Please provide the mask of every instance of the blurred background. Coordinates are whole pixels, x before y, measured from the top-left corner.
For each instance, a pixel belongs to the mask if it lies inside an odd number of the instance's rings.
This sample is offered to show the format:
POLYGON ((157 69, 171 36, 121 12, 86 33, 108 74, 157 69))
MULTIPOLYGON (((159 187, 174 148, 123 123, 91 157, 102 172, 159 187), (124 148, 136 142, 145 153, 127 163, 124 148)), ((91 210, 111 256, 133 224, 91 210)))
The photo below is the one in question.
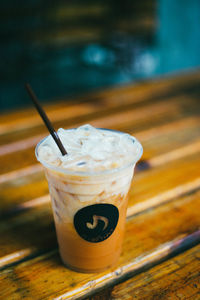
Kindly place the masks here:
POLYGON ((196 68, 200 66, 200 0, 100 0, 73 0, 69 1, 59 0, 55 1, 35 0, 9 0, 1 2, 0 18, 1 22, 0 31, 1 38, 0 55, 1 80, 0 85, 0 104, 1 112, 23 107, 32 106, 24 88, 24 82, 30 82, 40 99, 44 102, 49 102, 61 99, 68 99, 93 91, 113 86, 127 84, 131 82, 136 83, 142 80, 169 75, 196 68))

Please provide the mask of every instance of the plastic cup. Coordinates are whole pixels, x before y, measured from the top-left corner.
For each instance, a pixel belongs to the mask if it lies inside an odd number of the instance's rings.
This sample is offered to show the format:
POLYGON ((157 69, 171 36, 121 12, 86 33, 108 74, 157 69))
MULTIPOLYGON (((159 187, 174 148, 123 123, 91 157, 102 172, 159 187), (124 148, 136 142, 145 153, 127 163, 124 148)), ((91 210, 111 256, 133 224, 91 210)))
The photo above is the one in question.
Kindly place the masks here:
POLYGON ((60 255, 64 264, 71 269, 81 272, 100 272, 114 265, 119 258, 121 251, 125 227, 127 205, 128 203, 128 193, 133 175, 135 165, 141 156, 143 151, 140 143, 133 137, 131 137, 138 148, 137 156, 130 158, 130 163, 119 168, 108 169, 110 170, 84 172, 70 171, 66 169, 48 164, 38 158, 38 148, 48 137, 38 144, 36 148, 36 157, 43 165, 48 182, 59 248, 60 255))

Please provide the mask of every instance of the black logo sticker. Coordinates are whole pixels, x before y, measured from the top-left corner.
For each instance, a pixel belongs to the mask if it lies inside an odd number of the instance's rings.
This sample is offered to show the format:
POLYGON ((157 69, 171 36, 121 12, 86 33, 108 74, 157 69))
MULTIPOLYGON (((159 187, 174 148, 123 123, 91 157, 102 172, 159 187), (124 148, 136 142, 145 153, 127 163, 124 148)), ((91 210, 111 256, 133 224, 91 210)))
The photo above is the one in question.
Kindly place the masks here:
POLYGON ((108 238, 114 231, 117 225, 119 217, 119 212, 117 207, 111 204, 94 204, 81 209, 75 214, 74 219, 74 226, 77 232, 81 237, 87 241, 91 242, 96 243, 100 242, 108 238))

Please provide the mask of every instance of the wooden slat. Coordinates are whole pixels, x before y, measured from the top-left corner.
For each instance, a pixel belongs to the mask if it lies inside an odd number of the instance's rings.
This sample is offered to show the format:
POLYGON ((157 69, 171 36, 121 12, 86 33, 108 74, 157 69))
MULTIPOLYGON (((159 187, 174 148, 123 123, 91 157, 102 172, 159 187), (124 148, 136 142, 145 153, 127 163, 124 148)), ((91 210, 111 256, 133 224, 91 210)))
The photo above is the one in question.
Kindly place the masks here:
MULTIPOLYGON (((134 126, 141 126, 142 119, 145 124, 149 122, 148 126, 152 126, 152 123, 159 120, 168 118, 169 114, 172 116, 182 115, 183 106, 188 104, 188 98, 183 101, 179 100, 177 104, 176 101, 161 103, 154 106, 146 107, 143 109, 134 110, 124 113, 124 118, 122 114, 113 115, 112 118, 108 117, 101 118, 98 120, 91 122, 92 125, 99 127, 109 127, 115 129, 121 129, 120 124, 127 127, 134 126), (174 105, 170 107, 170 103, 174 105), (149 109, 152 109, 150 114, 149 109), (137 117, 134 116, 137 115, 137 117)), ((31 164, 36 161, 33 149, 33 145, 35 145, 40 140, 42 136, 30 138, 16 143, 11 143, 0 147, 0 161, 1 167, 0 174, 10 172, 21 167, 25 167, 31 164), (12 164, 8 163, 12 160, 12 164)), ((191 104, 185 108, 185 113, 188 114, 187 110, 193 105, 191 104)), ((194 108, 197 106, 193 106, 194 110, 198 110, 194 108)))
MULTIPOLYGON (((148 209, 176 199, 196 190, 200 189, 200 177, 199 172, 200 158, 199 154, 197 154, 167 164, 167 166, 147 170, 144 172, 138 173, 134 178, 130 193, 129 205, 127 215, 129 217, 148 209)), ((33 248, 33 254, 36 250, 34 244, 34 239, 36 239, 37 251, 42 251, 47 248, 52 247, 52 235, 48 229, 50 219, 53 225, 52 215, 50 205, 50 199, 47 193, 47 196, 42 195, 29 201, 27 196, 27 201, 15 206, 10 203, 10 210, 5 210, 5 203, 1 210, 4 212, 3 216, 5 220, 0 223, 0 227, 1 241, 3 245, 0 249, 0 257, 14 253, 21 250, 21 248, 33 248), (41 224, 44 228, 45 242, 41 235, 37 235, 41 224), (16 236, 17 232, 21 235, 23 244, 21 244, 21 240, 16 240, 12 235, 16 236), (33 220, 42 218, 42 224, 39 222, 33 227, 33 220), (26 239, 27 235, 32 237, 31 241, 26 239), (46 241, 48 236, 50 236, 50 242, 46 241), (9 217, 9 224, 7 217, 9 217)), ((10 190, 7 191, 7 201, 9 201, 10 190)), ((40 187, 35 186, 36 191, 40 188, 40 187)), ((46 188, 47 190, 47 184, 45 180, 46 188)))
MULTIPOLYGON (((142 109, 133 109, 127 112, 114 114, 112 116, 102 117, 97 120, 97 116, 92 116, 93 120, 91 124, 98 127, 106 127, 116 129, 125 122, 126 124, 131 122, 133 127, 133 124, 141 123, 141 119, 146 122, 151 121, 155 119, 161 119, 165 116, 166 117, 170 114, 175 116, 181 108, 179 107, 180 103, 180 98, 178 103, 173 103, 173 107, 170 107, 167 102, 156 105, 151 105, 142 109), (147 111, 151 110, 150 113, 147 111)), ((26 160, 21 159, 21 163, 25 164, 30 155, 34 152, 31 150, 31 154, 28 151, 39 142, 46 134, 46 130, 43 125, 43 129, 39 128, 40 135, 34 136, 35 132, 30 132, 29 138, 15 142, 11 142, 11 143, 0 146, 0 162, 2 165, 5 160, 9 160, 11 156, 14 157, 14 163, 18 161, 18 156, 23 155, 23 158, 26 154, 26 160)), ((1 173, 11 170, 7 161, 6 167, 2 166, 1 173)), ((78 123, 71 125, 71 123, 67 126, 72 127, 82 125, 82 123, 78 123)), ((68 127, 62 122, 61 122, 58 127, 68 127)), ((83 123, 87 123, 91 120, 84 119, 83 123)), ((12 168, 14 169, 15 163, 12 168)))
MULTIPOLYGON (((135 85, 126 85, 126 86, 109 89, 102 92, 96 92, 81 98, 73 100, 62 101, 58 101, 54 104, 45 105, 45 109, 53 122, 61 118, 69 118, 90 113, 104 109, 120 107, 132 103, 136 103, 148 101, 151 101, 156 98, 167 97, 171 95, 183 93, 184 88, 190 88, 195 85, 200 81, 200 71, 196 71, 192 73, 182 74, 178 76, 169 78, 159 79, 152 81, 148 81, 144 83, 135 85)), ((0 134, 7 134, 8 132, 31 128, 42 123, 34 108, 32 108, 9 113, 1 114, 0 123, 0 134)))
MULTIPOLYGON (((188 245, 196 243, 200 240, 200 234, 198 231, 187 239, 187 233, 191 233, 198 229, 200 224, 198 210, 200 202, 200 195, 198 191, 194 193, 187 195, 183 198, 171 203, 169 203, 152 211, 147 214, 139 215, 129 220, 127 224, 123 250, 119 263, 116 267, 103 273, 97 274, 83 274, 74 272, 64 267, 61 263, 57 252, 53 251, 49 253, 27 261, 17 266, 10 267, 1 272, 1 296, 8 299, 12 296, 15 300, 24 297, 28 299, 50 299, 54 298, 61 299, 70 299, 73 295, 74 299, 96 290, 109 284, 113 284, 136 271, 138 272, 146 266, 153 265, 170 254, 177 246, 179 250, 181 245, 188 245)), ((21 237, 15 231, 15 238, 26 243, 29 235, 21 237)), ((42 235, 41 219, 36 222, 33 217, 32 224, 35 227, 37 222, 40 229, 40 235, 42 235)), ((37 244, 32 236, 28 238, 36 245, 37 244)))
POLYGON ((199 72, 171 79, 152 82, 136 86, 129 86, 110 90, 90 96, 87 101, 83 98, 74 103, 59 102, 57 106, 51 105, 47 106, 49 116, 54 120, 56 127, 71 127, 90 122, 93 126, 102 127, 108 127, 132 133, 141 140, 144 147, 144 156, 137 168, 130 194, 129 207, 127 213, 127 227, 122 256, 117 267, 100 274, 93 275, 76 273, 64 268, 60 261, 58 254, 52 214, 49 200, 47 184, 39 166, 34 157, 33 147, 36 143, 46 132, 39 118, 35 118, 35 113, 28 121, 27 110, 9 115, 13 117, 9 120, 7 115, 1 117, 0 124, 0 161, 1 167, 0 174, 0 182, 1 214, 3 218, 0 222, 0 260, 2 284, 0 296, 4 299, 44 299, 68 299, 74 295, 73 299, 93 292, 97 292, 99 288, 116 283, 144 269, 156 264, 162 259, 166 259, 170 253, 175 254, 177 250, 182 250, 193 245, 200 240, 199 228, 200 224, 198 211, 200 195, 200 176, 199 172, 200 160, 200 134, 199 104, 200 92, 199 86, 200 76, 199 72), (65 114, 69 114, 71 118, 66 118, 65 114))
POLYGON ((114 287, 109 288, 93 296, 87 298, 84 300, 98 300, 102 299, 107 300, 123 300, 134 299, 139 300, 146 299, 150 300, 163 299, 171 299, 175 300, 186 299, 196 300, 200 299, 200 262, 199 258, 200 248, 200 244, 183 253, 168 260, 139 275, 137 275, 126 281, 114 287))
MULTIPOLYGON (((182 151, 182 145, 184 149, 188 149, 188 146, 194 149, 196 143, 193 144, 193 142, 200 134, 200 117, 189 117, 162 125, 157 126, 144 131, 135 133, 136 137, 141 141, 145 149, 144 155, 147 160, 146 153, 146 149, 151 150, 151 155, 161 154, 163 150, 163 152, 169 151, 178 147, 179 155, 187 155, 185 150, 182 151), (172 138, 173 144, 168 142, 172 138), (190 144, 187 146, 188 142, 190 144), (152 152, 153 147, 153 154, 152 152), (159 145, 159 147, 156 146, 159 145)), ((34 174, 42 170, 42 166, 38 164, 32 165, 25 168, 18 169, 4 174, 0 175, 0 184, 9 181, 22 177, 34 174)), ((128 130, 130 134, 132 134, 131 130, 128 130)))
MULTIPOLYGON (((144 151, 143 160, 138 165, 138 170, 143 169, 143 165, 145 160, 145 168, 153 168, 158 167, 175 160, 182 158, 183 161, 193 154, 198 154, 200 151, 200 141, 197 139, 200 135, 200 127, 197 126, 198 119, 194 120, 189 119, 188 123, 186 119, 184 123, 185 126, 178 126, 179 123, 173 124, 169 127, 163 129, 159 127, 152 132, 156 131, 156 134, 152 133, 150 128, 149 140, 148 137, 148 131, 141 133, 141 141, 144 147, 144 151), (170 139, 172 143, 168 143, 170 139)), ((20 169, 8 174, 4 174, 0 176, 0 195, 1 199, 0 206, 3 209, 2 212, 15 204, 21 203, 28 200, 45 195, 48 191, 47 183, 42 172, 40 165, 34 165, 21 170, 20 169), (22 171, 21 177, 20 175, 20 171, 22 171)), ((191 175, 185 170, 183 174, 186 174, 186 180, 191 175)), ((172 175, 173 181, 177 175, 176 171, 172 175)), ((190 162, 189 162, 189 168, 193 167, 190 162)), ((181 166, 182 169, 185 166, 181 166)))
MULTIPOLYGON (((168 99, 182 97, 190 97, 190 102, 195 101, 195 96, 200 94, 199 83, 200 79, 198 77, 191 82, 190 80, 180 87, 182 89, 173 86, 173 89, 168 91, 159 89, 155 95, 149 91, 149 93, 145 93, 145 86, 140 89, 137 97, 137 89, 133 91, 133 86, 129 92, 128 96, 126 91, 122 95, 123 89, 120 94, 114 90, 112 91, 113 95, 109 99, 100 96, 95 99, 79 104, 76 103, 69 107, 65 105, 62 107, 49 111, 50 116, 56 128, 62 126, 66 127, 75 126, 79 123, 85 123, 87 119, 89 121, 106 115, 110 115, 125 110, 129 110, 134 107, 145 106, 151 103, 165 102, 168 99)), ((10 123, 4 121, 4 123, 0 125, 0 133, 2 132, 0 143, 0 145, 23 139, 46 132, 42 123, 35 113, 34 116, 29 119, 24 117, 15 122, 10 121, 10 123)))
MULTIPOLYGON (((148 155, 150 150, 152 155, 161 154, 163 150, 163 152, 171 151, 171 149, 180 148, 186 146, 195 140, 200 134, 200 117, 196 117, 192 116, 194 117, 183 118, 180 120, 176 120, 173 122, 167 123, 163 125, 158 124, 158 126, 151 128, 147 130, 138 132, 134 132, 135 136, 141 141, 143 145, 145 150, 144 155, 146 159, 148 159, 146 150, 148 149, 148 155), (171 141, 169 144, 169 140, 171 141)), ((42 168, 37 166, 30 166, 23 170, 19 169, 15 171, 8 172, 7 174, 0 175, 0 183, 6 182, 7 180, 11 180, 19 177, 41 171, 42 168)), ((129 129, 129 133, 132 134, 134 133, 129 129)), ((16 150, 16 146, 14 149, 16 150)))
MULTIPOLYGON (((67 128, 71 127, 75 127, 87 122, 90 122, 97 126, 106 127, 110 128, 110 122, 113 127, 114 122, 119 127, 124 126, 128 123, 133 122, 138 123, 138 121, 146 119, 147 121, 154 116, 158 115, 162 115, 166 113, 171 114, 180 113, 186 106, 188 113, 188 109, 192 110, 196 112, 196 105, 194 101, 191 101, 190 105, 188 105, 188 96, 180 96, 178 97, 174 97, 168 98, 164 101, 153 101, 147 105, 140 105, 140 107, 136 107, 134 103, 127 107, 123 105, 122 107, 118 107, 117 110, 111 109, 102 110, 98 109, 96 113, 86 114, 82 116, 79 115, 77 118, 67 118, 67 117, 63 120, 58 118, 58 120, 53 124, 57 128, 62 127, 67 128)), ((0 154, 2 155, 8 152, 9 148, 6 147, 7 143, 12 145, 14 152, 16 146, 19 151, 18 143, 26 141, 26 145, 30 147, 34 144, 44 136, 46 135, 46 129, 44 125, 40 121, 40 125, 34 127, 29 129, 30 130, 25 129, 15 132, 9 134, 5 134, 1 136, 0 146, 0 154)))
MULTIPOLYGON (((157 169, 151 169, 139 174, 134 178, 131 190, 130 191, 130 203, 141 203, 147 201, 153 197, 166 192, 174 189, 179 186, 183 186, 189 182, 198 181, 200 177, 199 171, 200 161, 200 157, 199 152, 198 154, 186 157, 183 159, 177 160, 170 163, 157 169)), ((180 188, 180 192, 181 192, 183 188, 180 188)))

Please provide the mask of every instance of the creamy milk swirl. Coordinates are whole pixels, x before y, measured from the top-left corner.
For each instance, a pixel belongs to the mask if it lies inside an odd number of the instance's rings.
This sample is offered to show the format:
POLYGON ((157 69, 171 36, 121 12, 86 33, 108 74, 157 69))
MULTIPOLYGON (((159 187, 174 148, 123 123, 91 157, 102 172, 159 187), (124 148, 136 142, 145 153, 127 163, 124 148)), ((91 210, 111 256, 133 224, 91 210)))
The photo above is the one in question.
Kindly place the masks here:
POLYGON ((45 139, 39 146, 37 150, 39 160, 43 163, 71 171, 84 172, 91 172, 108 170, 122 167, 139 159, 142 153, 142 149, 140 143, 133 137, 128 134, 110 130, 93 128, 91 125, 84 125, 78 128, 69 130, 59 129, 58 134, 63 144, 67 151, 67 155, 63 156, 51 136, 45 139))

